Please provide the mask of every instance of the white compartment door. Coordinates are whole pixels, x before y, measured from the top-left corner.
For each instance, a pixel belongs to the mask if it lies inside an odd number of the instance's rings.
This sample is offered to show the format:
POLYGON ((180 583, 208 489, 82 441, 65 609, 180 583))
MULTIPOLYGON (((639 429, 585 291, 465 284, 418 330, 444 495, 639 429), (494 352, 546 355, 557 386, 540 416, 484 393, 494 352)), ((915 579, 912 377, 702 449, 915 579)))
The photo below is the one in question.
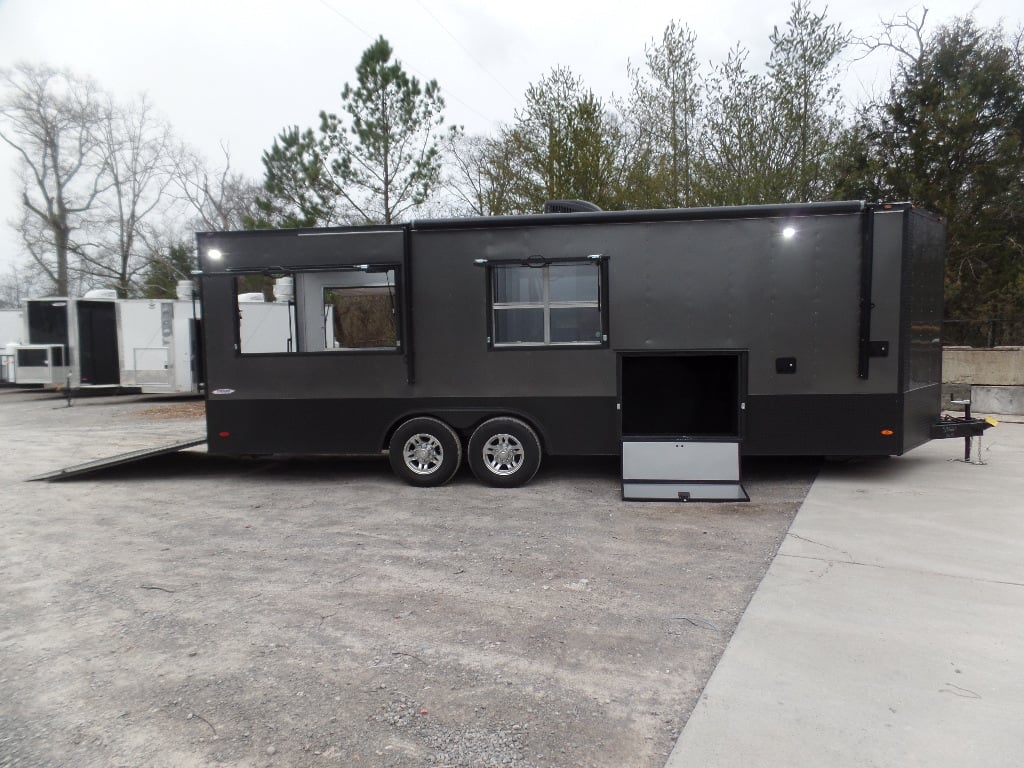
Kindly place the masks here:
POLYGON ((171 377, 169 350, 165 347, 157 348, 137 348, 133 350, 133 356, 136 385, 169 384, 173 383, 171 377))
POLYGON ((658 441, 623 441, 622 448, 623 499, 629 500, 726 501, 749 501, 748 497, 740 482, 740 454, 738 441, 723 441, 662 440, 658 441))

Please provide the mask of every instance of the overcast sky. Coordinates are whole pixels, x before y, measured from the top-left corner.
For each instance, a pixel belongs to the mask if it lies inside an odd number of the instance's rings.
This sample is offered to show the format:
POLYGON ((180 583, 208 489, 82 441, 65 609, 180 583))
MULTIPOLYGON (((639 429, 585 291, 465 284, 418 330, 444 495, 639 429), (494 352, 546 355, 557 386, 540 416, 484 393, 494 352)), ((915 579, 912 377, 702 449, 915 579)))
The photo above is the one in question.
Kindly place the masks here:
MULTIPOLYGON (((361 52, 379 35, 385 36, 408 71, 423 80, 436 78, 448 103, 447 118, 473 132, 486 132, 512 119, 527 86, 558 65, 568 66, 604 99, 627 92, 626 61, 641 62, 645 44, 660 36, 672 18, 688 24, 697 33, 700 60, 721 62, 730 47, 741 41, 751 52, 752 66, 765 60, 773 25, 783 26, 789 14, 789 0, 690 2, 651 0, 569 2, 526 0, 499 3, 476 0, 394 0, 376 3, 358 0, 0 0, 0 68, 24 61, 71 68, 76 74, 93 76, 104 89, 125 98, 144 91, 181 137, 216 160, 222 140, 229 145, 235 166, 255 177, 261 176, 260 154, 285 125, 315 126, 319 110, 339 111, 341 86, 352 81, 361 52)), ((0 271, 22 258, 8 221, 15 219, 18 195, 13 152, 0 145, 0 271)), ((829 18, 858 34, 868 34, 886 20, 916 6, 898 6, 889 0, 864 0, 830 6, 829 18)), ((845 92, 858 99, 886 81, 887 64, 878 58, 850 65, 845 92)), ((1024 15, 1018 0, 982 0, 973 7, 979 22, 1017 28, 1024 15)), ((955 0, 929 1, 929 29, 971 8, 955 0)))

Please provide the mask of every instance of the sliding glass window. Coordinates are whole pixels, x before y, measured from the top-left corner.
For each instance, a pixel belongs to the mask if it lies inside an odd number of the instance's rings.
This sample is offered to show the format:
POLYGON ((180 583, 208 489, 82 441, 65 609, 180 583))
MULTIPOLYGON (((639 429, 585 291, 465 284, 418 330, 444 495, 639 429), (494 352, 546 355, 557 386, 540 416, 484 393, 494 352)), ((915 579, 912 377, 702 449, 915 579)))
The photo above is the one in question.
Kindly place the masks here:
POLYGON ((597 261, 582 261, 531 266, 516 264, 494 264, 491 271, 493 346, 554 345, 601 345, 606 337, 602 319, 601 294, 601 263, 597 261))

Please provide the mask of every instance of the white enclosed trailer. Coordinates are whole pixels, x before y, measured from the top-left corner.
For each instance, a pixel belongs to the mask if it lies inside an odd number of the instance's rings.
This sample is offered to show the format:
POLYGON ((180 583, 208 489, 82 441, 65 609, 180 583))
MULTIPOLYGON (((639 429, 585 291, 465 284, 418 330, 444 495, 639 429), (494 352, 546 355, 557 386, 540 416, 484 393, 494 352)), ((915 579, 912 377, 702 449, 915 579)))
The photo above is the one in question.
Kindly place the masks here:
POLYGON ((0 384, 14 383, 15 356, 14 347, 23 341, 24 324, 22 311, 15 309, 10 310, 0 310, 0 384))
POLYGON ((144 393, 198 394, 201 390, 200 359, 197 346, 199 337, 197 323, 201 315, 198 304, 188 299, 129 299, 116 301, 117 332, 119 343, 120 386, 138 388, 144 393))
POLYGON ((0 310, 0 347, 4 347, 10 343, 23 343, 24 319, 23 311, 19 309, 0 310))
POLYGON ((287 293, 273 302, 266 302, 262 293, 246 293, 238 295, 239 348, 256 353, 283 353, 295 351, 296 321, 295 307, 287 293))

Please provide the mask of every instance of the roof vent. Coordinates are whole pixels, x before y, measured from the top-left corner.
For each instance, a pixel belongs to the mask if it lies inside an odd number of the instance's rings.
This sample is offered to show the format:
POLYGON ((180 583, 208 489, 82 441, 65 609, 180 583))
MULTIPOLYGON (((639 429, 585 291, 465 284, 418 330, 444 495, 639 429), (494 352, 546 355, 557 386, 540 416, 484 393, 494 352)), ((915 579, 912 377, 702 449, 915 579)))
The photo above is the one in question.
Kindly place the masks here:
POLYGON ((84 294, 83 298, 93 300, 115 300, 118 298, 116 289, 90 289, 84 294))
POLYGON ((194 297, 194 283, 190 280, 178 280, 176 284, 176 295, 178 300, 192 300, 194 297))
POLYGON ((597 212, 603 210, 598 206, 592 202, 581 200, 548 200, 543 205, 543 214, 558 213, 597 212))
POLYGON ((295 296, 294 281, 293 277, 285 276, 276 279, 273 289, 274 296, 277 301, 288 302, 292 301, 295 296))

